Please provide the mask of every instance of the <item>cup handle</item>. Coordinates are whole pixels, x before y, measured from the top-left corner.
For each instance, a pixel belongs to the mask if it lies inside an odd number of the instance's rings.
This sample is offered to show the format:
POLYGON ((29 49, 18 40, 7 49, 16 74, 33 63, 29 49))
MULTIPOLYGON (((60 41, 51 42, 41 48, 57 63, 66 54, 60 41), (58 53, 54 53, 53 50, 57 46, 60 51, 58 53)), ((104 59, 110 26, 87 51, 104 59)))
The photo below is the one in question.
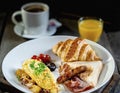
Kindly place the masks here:
POLYGON ((17 21, 16 17, 17 15, 21 15, 21 11, 17 11, 13 13, 12 16, 12 22, 16 25, 20 23, 20 22, 17 21))

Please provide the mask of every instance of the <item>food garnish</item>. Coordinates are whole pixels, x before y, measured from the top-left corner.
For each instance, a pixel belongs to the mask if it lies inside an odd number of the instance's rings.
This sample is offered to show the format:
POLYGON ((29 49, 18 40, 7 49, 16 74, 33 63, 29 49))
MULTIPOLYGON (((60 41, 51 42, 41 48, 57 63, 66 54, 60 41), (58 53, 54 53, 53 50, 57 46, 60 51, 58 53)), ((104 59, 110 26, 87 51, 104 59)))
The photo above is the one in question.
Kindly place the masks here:
POLYGON ((44 63, 44 65, 45 63, 47 67, 52 71, 54 71, 56 68, 56 66, 52 61, 51 57, 47 54, 42 54, 42 53, 38 55, 34 55, 30 58, 33 59, 35 59, 44 63))

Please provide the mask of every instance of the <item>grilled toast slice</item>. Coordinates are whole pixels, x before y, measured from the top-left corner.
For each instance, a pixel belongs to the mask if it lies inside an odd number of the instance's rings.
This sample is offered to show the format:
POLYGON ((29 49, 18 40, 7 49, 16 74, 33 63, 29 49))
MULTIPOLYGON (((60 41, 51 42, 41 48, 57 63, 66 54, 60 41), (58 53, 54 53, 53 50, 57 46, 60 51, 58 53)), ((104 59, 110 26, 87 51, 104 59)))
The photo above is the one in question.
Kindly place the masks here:
MULTIPOLYGON (((85 71, 79 74, 76 75, 79 76, 80 79, 86 82, 92 86, 93 87, 95 87, 97 85, 100 74, 103 68, 103 64, 102 61, 98 61, 94 62, 92 61, 88 62, 84 61, 81 62, 79 61, 75 62, 66 62, 62 63, 60 67, 59 66, 59 71, 60 75, 63 75, 67 73, 67 71, 69 71, 76 68, 81 67, 87 67, 85 68, 86 70, 85 71)), ((74 74, 74 72, 70 73, 69 72, 69 76, 71 74, 74 74)))
POLYGON ((63 62, 67 62, 80 61, 96 61, 101 60, 97 55, 90 45, 86 42, 85 41, 85 40, 78 37, 74 39, 66 39, 68 40, 58 42, 55 46, 54 45, 52 49, 53 53, 54 53, 60 57, 63 62))

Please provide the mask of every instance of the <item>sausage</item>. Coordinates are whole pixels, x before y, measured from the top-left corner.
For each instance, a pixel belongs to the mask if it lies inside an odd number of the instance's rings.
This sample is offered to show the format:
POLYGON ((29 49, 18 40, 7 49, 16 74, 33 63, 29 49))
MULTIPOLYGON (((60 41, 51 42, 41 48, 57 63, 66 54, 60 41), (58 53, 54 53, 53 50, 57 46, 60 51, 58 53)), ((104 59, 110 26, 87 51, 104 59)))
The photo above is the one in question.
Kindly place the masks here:
POLYGON ((62 75, 57 78, 57 82, 60 84, 61 83, 63 83, 67 80, 74 76, 87 70, 87 67, 85 66, 80 66, 74 69, 69 70, 62 75))

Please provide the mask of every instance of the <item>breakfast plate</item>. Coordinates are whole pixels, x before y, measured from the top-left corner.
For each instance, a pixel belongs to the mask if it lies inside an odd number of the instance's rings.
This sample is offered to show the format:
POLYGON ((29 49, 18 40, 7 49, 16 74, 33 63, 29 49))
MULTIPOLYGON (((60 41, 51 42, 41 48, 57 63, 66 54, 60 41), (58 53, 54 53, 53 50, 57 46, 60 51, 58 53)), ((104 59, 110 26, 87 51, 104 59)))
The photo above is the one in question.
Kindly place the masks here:
MULTIPOLYGON (((2 70, 3 74, 8 82, 13 86, 19 90, 25 93, 31 93, 31 91, 20 83, 17 78, 15 74, 15 71, 20 68, 22 68, 22 64, 24 60, 31 58, 34 54, 38 55, 38 54, 42 53, 50 55, 52 59, 56 61, 56 66, 59 67, 60 58, 53 53, 52 52, 51 48, 60 41, 63 41, 67 39, 73 39, 77 37, 71 36, 65 36, 59 35, 57 36, 47 36, 39 38, 32 40, 27 41, 17 46, 10 51, 5 57, 2 63, 2 70)), ((100 58, 103 60, 104 64, 103 68, 98 81, 97 86, 87 91, 81 93, 89 93, 97 90, 106 84, 111 78, 114 72, 115 67, 115 63, 113 58, 109 51, 102 46, 96 43, 89 40, 86 40, 86 42, 92 46, 100 58), (107 63, 105 62, 106 60, 107 62, 107 63)), ((55 76, 56 79, 58 75, 57 70, 56 69, 53 73, 55 76)), ((60 93, 66 93, 64 92, 68 90, 66 90, 64 89, 59 92, 60 93)))

